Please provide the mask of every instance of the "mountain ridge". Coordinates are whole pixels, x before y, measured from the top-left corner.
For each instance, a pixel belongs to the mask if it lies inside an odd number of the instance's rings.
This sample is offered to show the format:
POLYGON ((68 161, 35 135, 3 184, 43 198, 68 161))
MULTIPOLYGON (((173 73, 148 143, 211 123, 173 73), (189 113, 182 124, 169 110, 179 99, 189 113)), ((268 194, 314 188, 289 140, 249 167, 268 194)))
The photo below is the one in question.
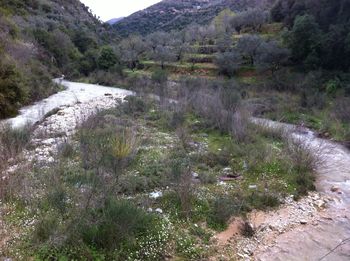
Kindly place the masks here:
POLYGON ((208 0, 164 0, 143 10, 137 12, 125 18, 120 22, 113 26, 117 33, 122 36, 126 36, 132 34, 137 34, 146 35, 154 31, 170 31, 176 29, 182 29, 194 22, 201 25, 209 23, 215 16, 225 9, 230 9, 235 12, 240 12, 250 8, 272 2, 272 0, 216 0, 212 1, 208 0))

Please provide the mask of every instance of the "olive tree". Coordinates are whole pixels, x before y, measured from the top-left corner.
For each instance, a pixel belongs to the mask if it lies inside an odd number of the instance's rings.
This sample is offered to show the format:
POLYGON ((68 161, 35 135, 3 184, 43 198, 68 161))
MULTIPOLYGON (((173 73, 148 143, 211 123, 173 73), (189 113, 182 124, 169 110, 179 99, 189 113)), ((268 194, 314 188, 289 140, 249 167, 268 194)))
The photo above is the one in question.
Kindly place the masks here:
POLYGON ((180 31, 172 31, 169 35, 169 45, 172 53, 174 57, 172 58, 176 61, 181 61, 185 55, 190 49, 190 45, 188 41, 186 32, 187 31, 184 30, 180 31))
POLYGON ((240 33, 242 29, 247 28, 249 28, 255 32, 256 32, 260 31, 262 25, 268 21, 268 12, 267 12, 260 8, 253 8, 255 9, 250 8, 250 9, 232 17, 230 21, 231 26, 236 32, 240 33))
POLYGON ((276 41, 271 41, 269 42, 264 42, 260 45, 259 49, 256 63, 258 68, 262 69, 263 70, 269 70, 273 75, 276 71, 280 70, 283 65, 286 64, 290 56, 290 51, 286 48, 280 47, 276 41))
POLYGON ((237 49, 247 61, 248 64, 254 66, 256 61, 256 59, 259 53, 259 49, 263 42, 263 40, 260 36, 256 35, 245 35, 239 39, 237 45, 237 49))
POLYGON ((148 48, 152 51, 156 51, 154 50, 159 46, 167 46, 171 40, 172 39, 170 35, 170 34, 160 31, 159 32, 155 32, 150 34, 147 36, 146 37, 146 44, 148 48))
POLYGON ((151 53, 151 57, 154 61, 158 61, 160 64, 162 69, 165 69, 165 63, 168 62, 174 61, 176 58, 171 47, 169 46, 164 46, 160 45, 155 48, 155 50, 151 53))
POLYGON ((144 54, 147 49, 147 47, 145 43, 141 37, 139 36, 129 36, 129 37, 122 40, 119 46, 121 58, 121 60, 127 64, 129 68, 133 70, 137 67, 140 62, 140 56, 144 54))
POLYGON ((236 52, 223 52, 225 53, 220 53, 216 55, 215 62, 218 67, 219 71, 219 72, 230 77, 233 76, 240 67, 242 63, 242 59, 240 54, 236 52))

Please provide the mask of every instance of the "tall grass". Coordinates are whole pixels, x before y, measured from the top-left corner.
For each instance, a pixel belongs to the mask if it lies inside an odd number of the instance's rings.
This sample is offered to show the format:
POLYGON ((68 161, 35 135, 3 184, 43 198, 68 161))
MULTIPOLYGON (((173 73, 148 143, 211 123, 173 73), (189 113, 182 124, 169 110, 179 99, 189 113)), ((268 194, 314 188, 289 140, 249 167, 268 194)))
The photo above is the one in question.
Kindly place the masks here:
POLYGON ((0 199, 5 197, 9 190, 9 180, 5 172, 11 162, 10 161, 14 162, 17 155, 21 153, 28 144, 30 140, 32 131, 31 127, 27 126, 18 129, 12 128, 9 124, 5 124, 7 125, 0 126, 0 199))
POLYGON ((20 153, 30 141, 31 133, 32 129, 28 126, 25 126, 21 128, 14 128, 7 124, 1 127, 0 128, 0 159, 1 163, 3 163, 14 157, 20 153))

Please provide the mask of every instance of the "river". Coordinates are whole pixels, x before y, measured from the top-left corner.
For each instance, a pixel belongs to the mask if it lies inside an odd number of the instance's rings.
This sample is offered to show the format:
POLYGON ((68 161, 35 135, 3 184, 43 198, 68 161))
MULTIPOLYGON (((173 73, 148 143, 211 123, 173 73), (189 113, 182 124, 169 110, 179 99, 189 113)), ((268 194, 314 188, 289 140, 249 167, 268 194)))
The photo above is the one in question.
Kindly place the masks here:
POLYGON ((102 97, 106 95, 129 95, 133 93, 127 90, 111 87, 109 87, 91 84, 80 83, 65 81, 60 81, 59 79, 55 79, 54 82, 62 84, 66 89, 36 103, 32 105, 24 107, 21 109, 18 116, 4 121, 11 124, 15 128, 21 127, 27 124, 31 125, 43 119, 46 114, 56 108, 63 106, 69 106, 73 105, 77 103, 84 103, 94 99, 102 97))
POLYGON ((254 119, 255 123, 274 129, 278 128, 288 130, 289 136, 295 142, 302 143, 305 149, 311 151, 318 160, 318 163, 315 170, 316 174, 316 188, 321 194, 329 199, 328 203, 325 210, 319 213, 318 223, 302 225, 280 235, 276 238, 274 246, 262 251, 257 251, 254 255, 254 260, 304 261, 324 260, 335 261, 350 261, 350 151, 341 145, 328 140, 318 138, 311 130, 300 131, 292 125, 260 119, 254 119))

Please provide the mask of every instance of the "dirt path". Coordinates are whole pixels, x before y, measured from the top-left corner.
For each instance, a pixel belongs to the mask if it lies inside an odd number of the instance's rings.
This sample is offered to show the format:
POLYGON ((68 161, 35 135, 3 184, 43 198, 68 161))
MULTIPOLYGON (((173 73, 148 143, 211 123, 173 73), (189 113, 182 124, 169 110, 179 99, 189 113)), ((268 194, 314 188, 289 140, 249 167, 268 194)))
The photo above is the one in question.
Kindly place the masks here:
POLYGON ((310 131, 306 129, 301 130, 291 125, 260 119, 252 119, 256 124, 265 126, 271 129, 282 129, 288 132, 288 136, 295 142, 300 142, 315 155, 320 159, 316 169, 317 177, 316 185, 318 193, 312 193, 307 197, 296 203, 291 199, 287 199, 285 203, 279 210, 265 213, 261 212, 251 214, 250 219, 257 229, 256 235, 250 239, 235 236, 226 242, 220 242, 227 249, 238 252, 238 259, 247 260, 264 260, 268 261, 275 260, 293 260, 297 261, 304 260, 334 260, 341 261, 350 260, 350 152, 342 146, 329 141, 318 138, 310 131))

